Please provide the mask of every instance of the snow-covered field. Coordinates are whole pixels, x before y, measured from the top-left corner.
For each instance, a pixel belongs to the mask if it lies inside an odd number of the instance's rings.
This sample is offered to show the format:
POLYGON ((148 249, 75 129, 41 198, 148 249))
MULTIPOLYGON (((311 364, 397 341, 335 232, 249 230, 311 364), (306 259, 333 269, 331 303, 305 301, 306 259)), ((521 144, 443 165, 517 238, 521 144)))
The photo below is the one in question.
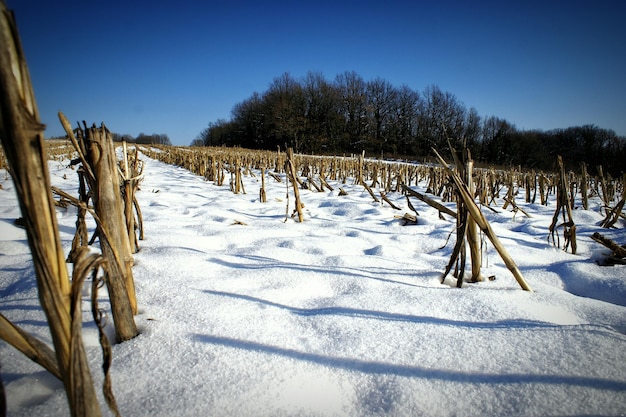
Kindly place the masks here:
MULTIPOLYGON (((348 195, 338 197, 338 191, 318 193, 302 190, 305 222, 285 221, 286 185, 266 177, 268 203, 259 202, 260 176, 243 178, 247 194, 233 194, 227 186, 218 187, 182 169, 144 158, 146 176, 138 196, 144 217, 146 238, 136 256, 134 269, 140 312, 136 319, 142 335, 113 347, 112 385, 123 416, 626 416, 626 266, 601 267, 595 263, 607 251, 588 237, 596 230, 621 244, 626 243, 623 220, 612 230, 599 229, 598 200, 590 210, 575 209, 579 254, 567 253, 546 241, 555 206, 519 204, 532 218, 500 208, 482 210, 535 293, 523 291, 488 242, 483 274, 497 279, 456 289, 454 280, 439 283, 454 244, 454 219, 440 220, 437 211, 414 198, 412 202, 419 212, 418 225, 405 226, 393 216, 409 212, 404 197, 395 192, 388 195, 403 211, 375 203, 364 189, 349 182, 342 186, 348 195)), ((39 304, 25 232, 12 224, 20 214, 11 179, 0 170, 0 311, 19 325, 49 343, 50 337, 39 304)), ((69 416, 66 398, 61 383, 4 342, 0 342, 0 362, 10 416, 69 416)), ((101 384, 100 351, 86 298, 84 306, 85 340, 96 383, 101 384)), ((49 162, 53 184, 76 195, 76 174, 60 162, 49 162)), ((67 250, 74 232, 76 210, 58 209, 61 237, 67 250)))

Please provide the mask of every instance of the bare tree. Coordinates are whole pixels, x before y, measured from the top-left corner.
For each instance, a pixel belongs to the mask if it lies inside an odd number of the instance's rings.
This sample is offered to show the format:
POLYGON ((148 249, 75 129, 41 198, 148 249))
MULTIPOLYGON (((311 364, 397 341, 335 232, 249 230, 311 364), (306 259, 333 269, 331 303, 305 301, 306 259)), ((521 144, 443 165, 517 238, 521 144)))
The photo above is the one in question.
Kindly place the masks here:
POLYGON ((452 93, 443 91, 437 86, 432 85, 426 88, 422 95, 423 99, 420 104, 420 137, 430 145, 438 149, 442 149, 447 148, 447 141, 449 137, 455 146, 454 141, 461 141, 464 133, 464 124, 466 111, 465 107, 452 93))
POLYGON ((305 104, 304 97, 301 86, 289 73, 284 73, 283 75, 274 79, 265 97, 271 116, 268 120, 271 127, 270 131, 276 142, 276 144, 289 147, 293 147, 296 153, 300 151, 300 141, 303 136, 303 131, 305 111, 305 104))
MULTIPOLYGON (((268 148, 270 145, 268 142, 270 138, 268 133, 270 110, 266 98, 254 92, 251 97, 234 106, 232 112, 232 121, 234 125, 231 130, 231 134, 236 138, 238 145, 254 148, 268 148)), ((216 144, 225 142, 218 139, 220 133, 215 133, 211 132, 211 140, 216 144)), ((209 128, 213 130, 211 124, 209 128)), ((271 145, 275 147, 275 143, 271 145)))
POLYGON ((366 108, 366 83, 355 71, 342 73, 338 75, 335 82, 340 95, 340 113, 343 117, 345 125, 344 133, 346 139, 342 145, 343 149, 358 150, 363 149, 364 142, 363 137, 365 130, 367 117, 366 108))
POLYGON ((420 96, 418 92, 413 90, 404 84, 397 92, 395 103, 393 106, 394 111, 392 124, 393 133, 390 134, 394 141, 394 147, 395 151, 403 155, 417 155, 421 154, 417 141, 418 112, 420 100, 420 96))
POLYGON ((371 81, 366 84, 367 97, 368 123, 370 139, 370 145, 374 151, 383 153, 389 139, 388 133, 393 112, 393 106, 396 102, 397 90, 387 81, 379 77, 371 81))
POLYGON ((510 140, 511 136, 515 131, 515 127, 505 120, 494 116, 491 116, 483 120, 482 129, 482 138, 481 155, 482 159, 501 164, 510 162, 510 140))
POLYGON ((466 119, 464 125, 464 130, 463 137, 467 147, 468 147, 473 154, 475 154, 481 135, 481 118, 476 109, 472 106, 466 116, 466 119))
POLYGON ((305 110, 306 136, 307 147, 302 151, 309 152, 316 152, 320 150, 335 146, 335 142, 340 131, 342 129, 339 111, 339 95, 337 89, 332 84, 325 80, 322 74, 318 72, 309 72, 304 79, 303 84, 303 89, 306 106, 305 110))

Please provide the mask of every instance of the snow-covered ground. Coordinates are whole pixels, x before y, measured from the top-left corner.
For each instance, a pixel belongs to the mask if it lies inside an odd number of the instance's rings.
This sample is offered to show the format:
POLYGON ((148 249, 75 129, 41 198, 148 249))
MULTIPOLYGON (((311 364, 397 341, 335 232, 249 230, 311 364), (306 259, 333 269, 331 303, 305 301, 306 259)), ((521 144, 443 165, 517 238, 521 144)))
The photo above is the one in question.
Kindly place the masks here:
MULTIPOLYGON (((373 202, 362 186, 331 183, 336 190, 322 193, 302 191, 305 222, 285 221, 286 186, 266 177, 268 202, 259 202, 260 177, 243 177, 247 194, 236 195, 180 168, 145 158, 145 178, 138 196, 145 222, 145 239, 135 257, 135 276, 140 312, 136 319, 142 335, 113 347, 112 384, 122 416, 626 416, 626 266, 600 267, 595 262, 607 251, 589 238, 594 230, 625 244, 624 221, 618 223, 619 229, 606 230, 597 226, 602 217, 595 199, 591 209, 573 211, 578 233, 578 255, 564 252, 546 241, 554 208, 517 202, 530 216, 496 208, 499 213, 482 210, 535 292, 523 292, 494 249, 487 242, 484 276, 495 275, 495 280, 455 288, 451 278, 442 285, 440 279, 454 244, 454 219, 440 220, 437 211, 415 199, 419 225, 405 226, 395 217, 408 211, 405 198, 398 193, 388 195, 403 211, 373 202), (347 196, 338 196, 338 185, 348 192, 347 196)), ((0 312, 43 340, 51 342, 39 302, 25 232, 12 224, 20 215, 12 181, 0 170, 0 312)), ((68 406, 61 383, 6 343, 0 342, 0 362, 10 416, 69 416, 68 406)), ((101 379, 99 346, 86 298, 84 306, 86 344, 93 374, 98 385, 101 379)), ((49 162, 53 184, 76 195, 76 174, 64 162, 49 162)), ((63 245, 68 251, 76 221, 76 209, 57 209, 63 245)))

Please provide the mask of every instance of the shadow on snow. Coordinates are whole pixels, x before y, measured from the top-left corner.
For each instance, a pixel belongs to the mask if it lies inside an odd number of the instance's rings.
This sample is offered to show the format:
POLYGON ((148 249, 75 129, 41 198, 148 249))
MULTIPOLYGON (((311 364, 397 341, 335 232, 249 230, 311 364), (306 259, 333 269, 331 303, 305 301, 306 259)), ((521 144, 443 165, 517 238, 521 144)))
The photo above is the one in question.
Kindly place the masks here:
POLYGON ((349 358, 334 357, 311 353, 248 341, 202 334, 192 334, 193 339, 199 342, 252 352, 280 356, 296 360, 308 362, 324 366, 375 375, 394 375, 402 377, 431 379, 432 380, 441 380, 459 383, 482 384, 543 384, 577 386, 616 391, 626 391, 626 382, 600 378, 559 375, 539 375, 515 373, 509 374, 497 374, 431 369, 425 367, 395 364, 349 358))

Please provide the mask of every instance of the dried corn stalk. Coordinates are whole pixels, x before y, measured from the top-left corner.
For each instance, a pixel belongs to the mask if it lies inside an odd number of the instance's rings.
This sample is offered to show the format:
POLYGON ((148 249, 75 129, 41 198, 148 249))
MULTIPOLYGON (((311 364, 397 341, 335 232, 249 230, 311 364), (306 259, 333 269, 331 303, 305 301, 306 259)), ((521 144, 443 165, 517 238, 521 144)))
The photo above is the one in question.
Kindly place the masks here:
POLYGON ((129 238, 130 252, 135 254, 138 250, 138 241, 136 231, 139 227, 142 231, 142 222, 139 207, 135 195, 143 176, 143 165, 138 158, 138 152, 135 150, 135 157, 129 162, 127 145, 125 141, 123 143, 123 159, 121 162, 122 169, 121 171, 123 184, 122 191, 124 206, 124 215, 126 223, 126 228, 129 238), (137 213, 137 220, 133 211, 133 207, 137 213))
POLYGON ((601 222, 601 226, 605 228, 609 228, 613 227, 619 218, 623 216, 622 212, 626 201, 626 174, 624 174, 623 179, 623 183, 622 196, 620 200, 614 207, 610 209, 607 206, 607 213, 605 219, 601 222))
POLYGON ((516 264, 499 240, 497 236, 484 216, 474 201, 472 196, 467 186, 457 173, 453 171, 435 149, 433 149, 436 156, 456 186, 460 197, 464 202, 469 214, 486 236, 492 243, 507 267, 511 272, 520 286, 525 290, 532 291, 531 287, 527 283, 523 277, 516 264))
POLYGON ((293 151, 290 147, 287 151, 287 158, 285 162, 285 169, 287 172, 288 177, 291 181, 293 187, 295 200, 295 209, 294 214, 297 213, 299 222, 304 222, 304 216, 302 210, 303 206, 301 202, 298 184, 298 178, 294 164, 294 158, 293 151))
POLYGON ((557 185, 557 206, 549 229, 550 237, 555 245, 560 246, 560 240, 556 229, 563 227, 564 246, 563 250, 567 250, 571 246, 572 254, 576 254, 577 247, 576 238, 576 226, 573 220, 572 214, 571 201, 568 191, 567 184, 567 179, 560 154, 557 159, 559 170, 559 175, 557 185), (562 214, 563 222, 557 226, 560 212, 562 214))
POLYGON ((124 208, 120 191, 119 174, 111 135, 104 125, 100 128, 93 127, 84 130, 78 127, 78 139, 74 134, 68 121, 60 111, 59 118, 67 134, 75 145, 85 171, 89 173, 87 177, 95 210, 100 220, 98 231, 102 253, 107 260, 107 277, 106 282, 109 294, 117 341, 123 341, 131 339, 138 335, 138 331, 133 316, 137 311, 137 307, 132 269, 133 259, 124 213, 124 208))
MULTIPOLYGON (((81 321, 75 309, 75 293, 71 291, 70 282, 60 241, 54 203, 50 190, 50 182, 43 133, 44 127, 40 121, 28 70, 21 46, 13 14, 7 10, 4 2, 0 2, 0 108, 1 112, 0 127, 0 138, 6 153, 10 171, 13 178, 23 217, 33 260, 39 294, 40 302, 47 318, 53 341, 59 373, 64 384, 72 416, 97 416, 101 415, 86 357, 81 335, 81 321)), ((38 348, 30 343, 34 350, 38 348)))

